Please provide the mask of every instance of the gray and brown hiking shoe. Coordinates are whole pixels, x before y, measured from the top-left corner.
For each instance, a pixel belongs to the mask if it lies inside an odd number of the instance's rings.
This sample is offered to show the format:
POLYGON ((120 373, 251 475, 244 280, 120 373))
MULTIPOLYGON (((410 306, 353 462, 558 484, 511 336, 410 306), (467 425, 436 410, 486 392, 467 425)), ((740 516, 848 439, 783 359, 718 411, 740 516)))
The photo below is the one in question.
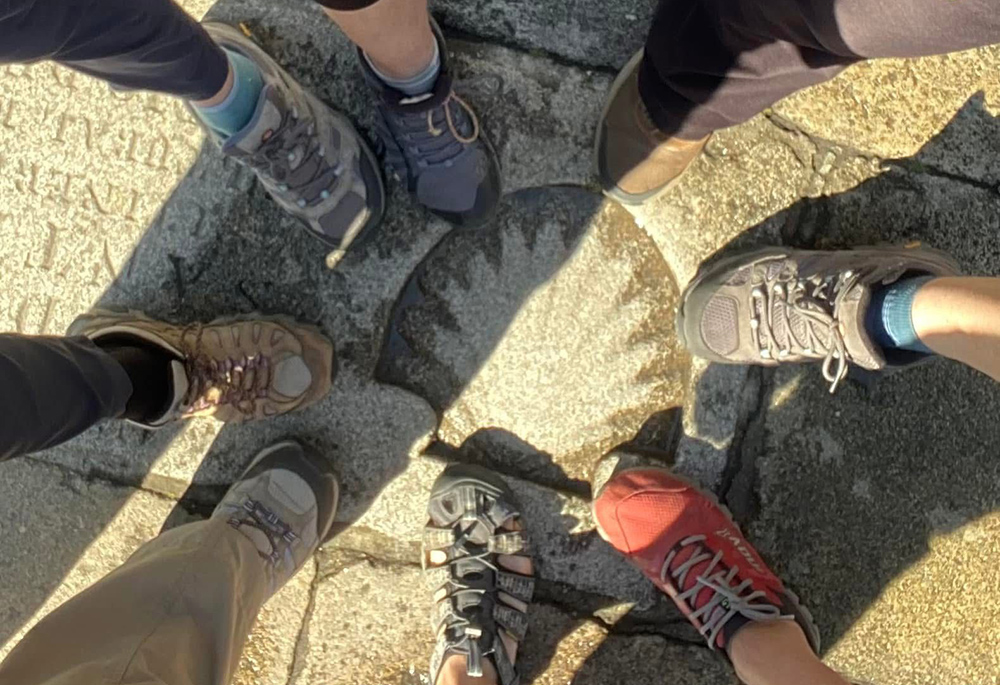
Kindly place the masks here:
POLYGON ((121 313, 95 310, 75 320, 67 335, 85 336, 99 345, 133 345, 150 349, 170 360, 171 374, 170 401, 161 414, 135 423, 148 428, 157 428, 177 420, 199 416, 211 416, 226 423, 272 417, 309 406, 323 398, 330 390, 334 368, 333 344, 314 327, 297 323, 287 318, 255 315, 219 319, 210 323, 179 326, 154 320, 137 313, 121 313))
POLYGON ((621 71, 613 84, 598 128, 595 145, 596 166, 601 186, 607 196, 627 205, 639 205, 653 200, 665 193, 677 182, 704 148, 708 138, 692 141, 671 137, 659 130, 652 120, 639 92, 638 75, 644 52, 640 50, 621 71))
POLYGON ((925 355, 903 350, 884 350, 874 343, 864 324, 873 289, 905 277, 958 275, 959 267, 949 256, 932 248, 914 247, 870 247, 838 251, 809 251, 778 247, 758 249, 725 258, 705 268, 684 291, 676 325, 680 339, 692 354, 719 363, 770 365, 822 360, 824 377, 831 383, 831 393, 846 376, 851 362, 869 371, 916 362, 925 355))
POLYGON ((444 220, 461 227, 475 227, 493 217, 502 192, 502 180, 495 152, 471 106, 454 91, 451 67, 444 38, 437 24, 432 21, 432 28, 438 43, 441 62, 440 72, 432 91, 422 96, 409 96, 386 85, 374 72, 359 48, 359 61, 366 78, 377 98, 376 130, 384 148, 385 164, 391 175, 404 184, 416 201, 444 220))
POLYGON ((203 25, 210 36, 225 49, 238 52, 254 62, 263 74, 264 86, 254 116, 244 129, 226 140, 221 140, 209 131, 224 153, 248 165, 277 203, 303 224, 310 234, 338 253, 346 249, 376 226, 384 214, 385 196, 380 167, 375 156, 347 118, 331 109, 302 87, 253 41, 237 29, 222 23, 208 22, 203 25))
POLYGON ((337 510, 339 491, 338 483, 330 461, 293 441, 286 441, 267 448, 258 454, 243 474, 231 487, 212 515, 213 520, 222 519, 253 542, 264 564, 269 583, 269 594, 273 594, 292 578, 317 549, 330 531, 337 510))

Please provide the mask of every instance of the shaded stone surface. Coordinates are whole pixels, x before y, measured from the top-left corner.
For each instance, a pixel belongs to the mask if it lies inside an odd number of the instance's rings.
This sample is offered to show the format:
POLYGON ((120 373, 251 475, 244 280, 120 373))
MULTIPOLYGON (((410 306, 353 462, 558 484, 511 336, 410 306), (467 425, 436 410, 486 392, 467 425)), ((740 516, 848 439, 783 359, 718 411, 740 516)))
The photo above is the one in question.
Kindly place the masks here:
POLYGON ((676 342, 672 316, 677 296, 670 271, 645 233, 638 229, 624 210, 580 189, 527 190, 507 197, 492 231, 450 235, 420 265, 396 305, 378 377, 408 388, 427 399, 443 415, 439 434, 444 441, 459 446, 485 426, 492 432, 512 434, 546 454, 572 480, 586 482, 593 462, 614 445, 632 438, 650 415, 681 404, 689 361, 676 342))
POLYGON ((563 3, 536 3, 528 5, 507 0, 474 0, 470 2, 443 0, 434 4, 433 9, 448 26, 503 44, 513 44, 525 49, 550 53, 586 66, 618 68, 624 64, 634 52, 643 46, 656 2, 652 0, 628 0, 612 2, 596 2, 592 0, 579 0, 563 3))
POLYGON ((991 682, 998 672, 995 635, 996 607, 977 598, 1000 587, 1000 575, 994 562, 1000 492, 1000 472, 993 448, 996 383, 952 362, 940 361, 880 380, 869 392, 852 384, 831 397, 816 369, 782 371, 776 375, 774 399, 766 415, 767 437, 757 464, 760 513, 749 530, 752 538, 814 612, 832 663, 861 680, 880 683, 991 682))

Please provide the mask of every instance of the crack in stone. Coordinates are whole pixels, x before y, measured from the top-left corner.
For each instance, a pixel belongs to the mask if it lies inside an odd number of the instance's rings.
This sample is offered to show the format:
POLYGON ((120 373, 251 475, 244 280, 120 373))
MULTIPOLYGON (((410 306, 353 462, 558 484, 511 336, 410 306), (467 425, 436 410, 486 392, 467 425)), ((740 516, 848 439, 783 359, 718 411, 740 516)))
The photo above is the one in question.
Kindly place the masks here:
POLYGON ((738 413, 732 441, 727 454, 727 460, 720 479, 720 499, 732 512, 735 519, 742 525, 746 525, 756 514, 756 501, 754 489, 756 478, 756 463, 763 450, 765 434, 765 422, 774 383, 774 369, 752 366, 748 371, 746 382, 741 390, 738 413))
POLYGON ((878 161, 884 168, 902 171, 909 174, 929 176, 967 185, 996 194, 1000 194, 1000 184, 979 180, 922 163, 911 158, 883 158, 876 154, 860 149, 848 144, 823 138, 809 133, 792 120, 772 111, 765 113, 765 119, 779 130, 804 136, 818 151, 836 146, 849 156, 878 161))
MULTIPOLYGON (((125 488, 141 491, 168 501, 180 504, 186 498, 178 498, 166 492, 151 488, 142 483, 119 478, 102 469, 94 468, 83 470, 78 469, 62 464, 51 462, 32 455, 26 455, 19 458, 27 462, 56 470, 66 475, 71 475, 79 478, 86 484, 102 484, 114 487, 125 488)), ((172 482, 180 482, 173 479, 166 479, 172 482)))
POLYGON ((307 633, 311 623, 315 608, 316 599, 320 583, 322 579, 319 570, 319 559, 315 555, 311 558, 314 568, 314 575, 309 588, 309 597, 306 608, 303 614, 303 619, 296 636, 292 658, 288 670, 287 685, 293 685, 304 667, 305 660, 309 648, 304 644, 307 640, 307 633))

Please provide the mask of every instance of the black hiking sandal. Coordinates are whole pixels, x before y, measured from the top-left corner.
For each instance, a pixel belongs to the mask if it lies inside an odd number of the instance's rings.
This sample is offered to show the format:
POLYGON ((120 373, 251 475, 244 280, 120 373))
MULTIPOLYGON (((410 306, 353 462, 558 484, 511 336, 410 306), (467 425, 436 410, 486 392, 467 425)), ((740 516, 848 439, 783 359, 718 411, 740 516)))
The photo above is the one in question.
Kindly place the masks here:
POLYGON ((518 644, 523 640, 528 626, 527 609, 534 593, 535 577, 513 571, 508 556, 529 557, 526 533, 518 525, 520 509, 514 495, 499 476, 483 468, 469 465, 453 465, 446 469, 433 486, 428 507, 429 523, 424 530, 422 564, 435 601, 431 622, 438 636, 430 671, 432 685, 436 683, 443 665, 450 656, 465 655, 467 673, 474 677, 483 676, 484 659, 496 669, 498 685, 518 685, 520 680, 501 637, 502 633, 518 644))

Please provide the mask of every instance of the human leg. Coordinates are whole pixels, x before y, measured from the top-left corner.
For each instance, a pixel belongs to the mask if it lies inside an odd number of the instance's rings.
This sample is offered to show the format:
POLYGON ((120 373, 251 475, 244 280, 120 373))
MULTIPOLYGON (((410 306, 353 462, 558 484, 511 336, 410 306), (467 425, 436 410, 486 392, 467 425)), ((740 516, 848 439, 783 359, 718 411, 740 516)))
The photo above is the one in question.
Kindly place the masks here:
POLYGON ((45 60, 54 60, 123 88, 154 90, 190 100, 205 100, 217 95, 226 83, 229 67, 225 54, 195 20, 170 0, 149 0, 139 3, 128 0, 10 0, 0 7, 0 63, 24 63, 45 60))
POLYGON ((637 567, 670 598, 706 639, 710 648, 727 654, 741 680, 749 685, 790 685, 807 682, 822 685, 846 685, 846 681, 821 663, 818 658, 819 637, 810 614, 775 575, 716 500, 664 468, 641 466, 642 459, 614 452, 606 458, 620 464, 604 484, 595 483, 594 513, 600 535, 637 567))
POLYGON ((430 586, 435 589, 433 614, 438 640, 431 664, 431 680, 436 685, 510 685, 516 681, 515 663, 518 644, 526 637, 528 604, 534 592, 533 564, 527 548, 527 538, 521 523, 518 503, 502 479, 486 469, 456 464, 446 469, 433 486, 428 507, 429 522, 424 532, 423 564, 430 586))
POLYGON ((67 338, 0 334, 0 415, 6 417, 0 427, 0 461, 61 444, 103 419, 122 418, 152 428, 190 416, 210 414, 224 421, 269 417, 311 405, 328 393, 334 368, 332 344, 315 329, 286 320, 271 320, 253 316, 232 318, 203 325, 176 326, 137 315, 93 312, 75 321, 67 338))
POLYGON ((85 338, 62 338, 13 335, 0 335, 0 377, 4 381, 0 389, 0 414, 4 417, 0 431, 0 460, 44 449, 68 440, 103 419, 121 416, 132 393, 132 383, 124 368, 111 356, 85 338))
POLYGON ((847 66, 861 60, 880 57, 913 57, 944 53, 1000 42, 1000 20, 989 0, 945 4, 934 0, 897 0, 875 4, 861 0, 776 0, 661 0, 642 56, 626 68, 633 87, 613 91, 598 137, 599 172, 606 192, 625 202, 640 203, 662 193, 698 155, 690 143, 704 140, 714 131, 746 121, 780 99, 800 89, 830 79, 847 66), (671 153, 669 145, 681 148, 671 153))
POLYGON ((386 165, 391 174, 405 184, 416 200, 447 221, 462 226, 479 225, 492 217, 502 191, 500 171, 494 150, 482 131, 475 110, 454 91, 452 71, 444 37, 428 13, 426 0, 319 0, 328 14, 358 47, 359 61, 374 95, 378 113, 377 132, 385 149, 386 165))
POLYGON ((962 362, 1000 381, 1000 279, 979 277, 945 277, 926 281, 915 291, 909 309, 912 326, 916 339, 934 353, 962 362))
POLYGON ((123 566, 54 611, 30 631, 0 666, 0 685, 115 685, 122 682, 153 685, 225 685, 233 675, 246 639, 262 604, 300 569, 330 529, 337 506, 338 488, 328 461, 288 441, 262 451, 207 521, 184 525, 159 536, 139 549, 123 566))

